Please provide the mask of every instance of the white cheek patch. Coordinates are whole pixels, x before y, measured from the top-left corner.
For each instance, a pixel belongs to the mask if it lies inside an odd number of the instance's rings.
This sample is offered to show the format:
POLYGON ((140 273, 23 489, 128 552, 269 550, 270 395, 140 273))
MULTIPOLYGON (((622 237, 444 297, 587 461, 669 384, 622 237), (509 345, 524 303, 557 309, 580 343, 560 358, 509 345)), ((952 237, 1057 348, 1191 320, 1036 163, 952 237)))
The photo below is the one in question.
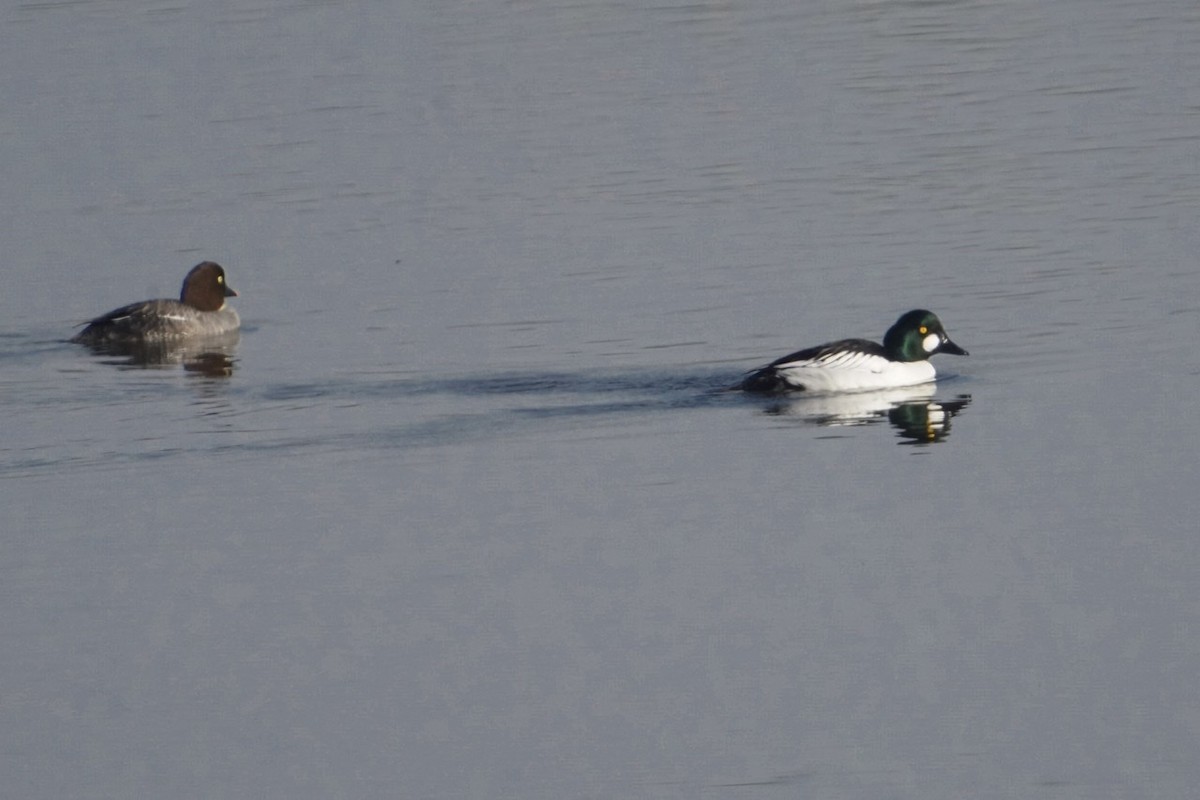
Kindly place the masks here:
POLYGON ((927 353, 931 353, 939 347, 941 343, 940 337, 935 333, 930 333, 924 338, 922 343, 924 349, 927 353))

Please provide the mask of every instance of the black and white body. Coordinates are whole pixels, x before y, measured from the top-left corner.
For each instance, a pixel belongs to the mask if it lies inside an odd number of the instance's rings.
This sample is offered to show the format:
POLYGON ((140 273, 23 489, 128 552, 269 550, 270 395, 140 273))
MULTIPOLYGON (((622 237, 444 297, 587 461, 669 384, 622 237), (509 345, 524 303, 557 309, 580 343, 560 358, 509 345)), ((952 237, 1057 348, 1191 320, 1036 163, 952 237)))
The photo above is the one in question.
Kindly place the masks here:
POLYGON ((843 339, 792 353, 750 373, 737 387, 748 392, 765 393, 802 392, 827 393, 871 391, 922 384, 936 380, 936 370, 928 359, 936 353, 969 354, 950 339, 936 315, 926 310, 918 309, 907 312, 886 332, 883 344, 864 339, 843 339))

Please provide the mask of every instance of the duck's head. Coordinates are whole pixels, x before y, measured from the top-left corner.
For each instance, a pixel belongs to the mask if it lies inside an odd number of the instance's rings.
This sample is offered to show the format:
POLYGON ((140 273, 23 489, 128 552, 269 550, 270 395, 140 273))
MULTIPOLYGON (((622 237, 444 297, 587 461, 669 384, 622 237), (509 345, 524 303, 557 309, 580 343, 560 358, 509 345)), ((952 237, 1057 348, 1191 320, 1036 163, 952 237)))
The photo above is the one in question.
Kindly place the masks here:
POLYGON ((945 353, 968 356, 968 351, 960 347, 949 338, 941 322, 934 313, 923 309, 916 309, 903 314, 885 335, 883 344, 890 358, 901 361, 922 361, 937 353, 945 353))
POLYGON ((205 261, 191 269, 183 281, 180 299, 182 303, 202 311, 218 311, 225 305, 225 298, 235 296, 239 294, 227 284, 224 270, 218 263, 205 261))

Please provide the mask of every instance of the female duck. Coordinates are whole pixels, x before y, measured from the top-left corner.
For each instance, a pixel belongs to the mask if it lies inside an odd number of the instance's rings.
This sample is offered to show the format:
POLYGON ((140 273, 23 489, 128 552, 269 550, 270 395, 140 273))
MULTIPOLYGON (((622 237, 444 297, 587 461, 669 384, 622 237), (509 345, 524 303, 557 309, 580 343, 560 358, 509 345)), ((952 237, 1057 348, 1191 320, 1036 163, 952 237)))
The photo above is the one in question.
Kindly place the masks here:
POLYGON ((886 332, 882 345, 865 339, 845 339, 794 352, 750 373, 737 387, 747 392, 778 393, 793 391, 824 392, 848 392, 869 391, 917 385, 936 380, 936 371, 927 359, 936 353, 969 354, 950 339, 936 315, 927 310, 917 309, 906 313, 886 332))
POLYGON ((179 300, 165 299, 148 300, 124 306, 92 320, 71 341, 85 344, 128 343, 155 341, 178 341, 195 337, 218 336, 235 332, 240 328, 240 319, 236 311, 226 303, 226 298, 238 295, 226 282, 224 269, 216 263, 206 261, 195 266, 185 277, 179 300))

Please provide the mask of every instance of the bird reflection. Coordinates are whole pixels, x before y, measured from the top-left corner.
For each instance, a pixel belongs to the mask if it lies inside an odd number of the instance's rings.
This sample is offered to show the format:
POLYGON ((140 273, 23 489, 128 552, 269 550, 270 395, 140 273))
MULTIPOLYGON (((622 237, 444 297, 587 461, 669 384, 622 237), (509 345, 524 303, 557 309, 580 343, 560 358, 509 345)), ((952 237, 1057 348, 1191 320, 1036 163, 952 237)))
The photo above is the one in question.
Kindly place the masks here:
POLYGON ((105 363, 124 367, 147 368, 180 365, 185 371, 211 377, 229 377, 234 371, 234 356, 239 339, 237 331, 225 335, 173 341, 166 340, 127 342, 106 342, 85 345, 96 355, 107 357, 105 363))
POLYGON ((935 400, 936 383, 874 392, 817 396, 798 395, 770 405, 763 412, 773 415, 798 418, 811 423, 827 427, 844 427, 876 424, 886 419, 897 431, 904 444, 933 443, 942 441, 948 437, 952 418, 960 413, 971 401, 971 395, 961 394, 950 400, 935 400))
POLYGON ((907 440, 905 444, 940 442, 948 437, 951 425, 951 419, 963 410, 971 401, 971 395, 959 395, 953 400, 908 403, 903 403, 888 410, 888 417, 891 424, 899 431, 898 435, 907 440))

